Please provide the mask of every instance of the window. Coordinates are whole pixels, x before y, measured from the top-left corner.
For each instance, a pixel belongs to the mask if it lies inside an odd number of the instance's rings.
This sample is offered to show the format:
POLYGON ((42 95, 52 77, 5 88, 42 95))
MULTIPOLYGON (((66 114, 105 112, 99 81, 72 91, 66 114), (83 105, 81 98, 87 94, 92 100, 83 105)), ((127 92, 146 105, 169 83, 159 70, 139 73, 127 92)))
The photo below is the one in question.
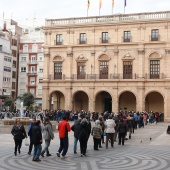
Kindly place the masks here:
POLYGON ((36 56, 31 56, 31 63, 35 63, 36 59, 36 56))
POLYGON ((21 57, 21 61, 26 61, 26 57, 21 57))
POLYGON ((34 95, 35 89, 34 88, 30 88, 30 93, 34 95))
POLYGON ((30 69, 31 73, 35 73, 35 66, 31 66, 31 71, 30 69))
POLYGON ((77 79, 85 79, 86 71, 86 67, 85 62, 78 62, 77 65, 77 79))
POLYGON ((12 78, 16 78, 16 72, 14 71, 12 71, 12 78))
POLYGON ((86 33, 81 33, 80 35, 80 39, 79 43, 82 44, 86 44, 86 33))
POLYGON ((154 29, 152 30, 151 31, 151 41, 158 41, 159 39, 159 30, 158 29, 154 29))
POLYGON ((26 72, 26 67, 21 67, 21 72, 26 72))
POLYGON ((42 89, 38 89, 38 95, 42 95, 42 89))
POLYGON ((30 83, 31 85, 35 85, 35 77, 30 77, 30 83))
POLYGON ((39 61, 43 61, 43 56, 39 56, 39 61))
POLYGON ((16 61, 13 61, 13 68, 16 68, 16 61))
POLYGON ((62 63, 60 62, 56 63, 54 63, 54 79, 62 79, 62 63))
POLYGON ((5 56, 4 59, 4 61, 11 62, 13 60, 9 57, 5 56))
POLYGON ((108 61, 101 61, 100 64, 100 79, 108 79, 108 61))
POLYGON ((56 37, 56 45, 62 45, 62 34, 57 34, 56 37))
POLYGON ((108 32, 102 32, 102 43, 108 43, 108 32))
POLYGON ((39 72, 42 73, 43 73, 43 68, 39 68, 39 72))
POLYGON ((37 52, 38 50, 37 44, 33 44, 32 47, 32 52, 37 52))
POLYGON ((12 55, 15 57, 17 57, 17 51, 16 50, 12 50, 12 55))
POLYGON ((129 31, 124 31, 124 42, 130 42, 131 40, 131 32, 129 31))
POLYGON ((20 95, 23 95, 25 93, 25 89, 20 89, 20 95))
POLYGON ((24 44, 26 45, 23 45, 23 52, 28 52, 28 45, 24 44))
POLYGON ((12 89, 15 89, 15 82, 12 82, 12 89))
POLYGON ((160 61, 158 60, 151 60, 150 63, 150 79, 159 79, 160 71, 160 61))
POLYGON ((4 67, 4 71, 7 72, 11 72, 11 68, 9 67, 4 67))
POLYGON ((43 79, 44 78, 40 78, 39 81, 40 84, 41 82, 43 79))
POLYGON ((132 61, 124 61, 123 64, 123 79, 132 79, 132 61))
POLYGON ((11 80, 11 78, 7 77, 3 77, 3 81, 6 82, 10 82, 11 80))

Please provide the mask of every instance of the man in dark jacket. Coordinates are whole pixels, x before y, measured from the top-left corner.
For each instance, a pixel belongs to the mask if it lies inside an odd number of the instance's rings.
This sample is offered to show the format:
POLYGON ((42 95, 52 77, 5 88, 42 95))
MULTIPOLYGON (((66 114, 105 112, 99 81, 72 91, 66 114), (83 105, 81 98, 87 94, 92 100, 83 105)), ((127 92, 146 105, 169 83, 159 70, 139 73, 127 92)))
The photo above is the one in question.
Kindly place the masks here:
POLYGON ((36 120, 36 118, 33 118, 31 123, 29 124, 28 129, 28 135, 30 138, 30 142, 28 154, 31 155, 32 147, 33 147, 32 136, 32 132, 33 134, 32 130, 35 124, 36 120))
POLYGON ((41 143, 42 145, 42 139, 41 126, 41 122, 38 120, 35 124, 35 126, 33 128, 32 133, 33 131, 32 136, 32 141, 34 145, 34 150, 33 161, 41 161, 39 158, 39 157, 41 153, 42 148, 41 143))
POLYGON ((78 120, 75 121, 74 125, 72 125, 71 129, 74 133, 74 154, 78 153, 77 152, 77 144, 80 132, 80 128, 81 118, 79 115, 78 120))
POLYGON ((117 144, 121 145, 121 141, 123 146, 124 144, 124 142, 125 136, 127 132, 127 126, 125 122, 124 123, 122 118, 121 117, 118 127, 119 139, 119 143, 117 144))

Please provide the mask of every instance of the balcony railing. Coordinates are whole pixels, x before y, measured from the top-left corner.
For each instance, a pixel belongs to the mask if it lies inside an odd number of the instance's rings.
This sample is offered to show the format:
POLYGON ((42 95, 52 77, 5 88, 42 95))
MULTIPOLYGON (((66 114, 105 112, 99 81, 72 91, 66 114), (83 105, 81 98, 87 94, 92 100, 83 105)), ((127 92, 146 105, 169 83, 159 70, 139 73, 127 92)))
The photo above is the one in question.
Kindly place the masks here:
POLYGON ((19 50, 20 53, 43 53, 45 51, 42 49, 38 49, 36 50, 30 49, 26 50, 19 50))
POLYGON ((165 19, 170 18, 170 11, 164 11, 160 12, 153 12, 143 13, 125 14, 119 14, 103 16, 84 17, 71 18, 57 19, 46 19, 46 26, 59 25, 68 25, 72 24, 76 25, 77 24, 98 23, 111 22, 115 23, 116 22, 128 21, 139 20, 150 20, 165 19))
POLYGON ((160 35, 156 36, 151 36, 150 34, 150 41, 160 41, 160 35))
POLYGON ((37 75, 37 72, 36 71, 32 72, 34 71, 30 71, 26 74, 31 75, 37 75))
POLYGON ((110 42, 110 38, 109 37, 104 39, 100 38, 99 41, 101 43, 109 43, 110 42))
POLYGON ((128 37, 124 37, 123 35, 122 40, 122 42, 132 42, 132 36, 128 37))
POLYGON ((82 39, 78 39, 77 42, 79 44, 87 44, 87 39, 83 39, 82 41, 82 39))
POLYGON ((31 60, 26 63, 28 64, 38 64, 38 61, 36 60, 31 60))
POLYGON ((37 83, 28 83, 27 86, 29 86, 33 87, 37 86, 37 83))
MULTIPOLYGON (((86 80, 134 80, 138 79, 138 75, 136 73, 132 74, 127 74, 129 75, 121 73, 120 73, 117 73, 113 74, 104 75, 98 74, 88 74, 80 75, 74 74, 70 77, 71 76, 66 76, 65 74, 59 75, 52 75, 54 76, 50 75, 49 77, 49 80, 83 80, 81 81, 86 80)), ((150 73, 146 73, 144 77, 144 78, 149 80, 154 79, 165 79, 165 77, 164 73, 154 75, 150 75, 150 73)))

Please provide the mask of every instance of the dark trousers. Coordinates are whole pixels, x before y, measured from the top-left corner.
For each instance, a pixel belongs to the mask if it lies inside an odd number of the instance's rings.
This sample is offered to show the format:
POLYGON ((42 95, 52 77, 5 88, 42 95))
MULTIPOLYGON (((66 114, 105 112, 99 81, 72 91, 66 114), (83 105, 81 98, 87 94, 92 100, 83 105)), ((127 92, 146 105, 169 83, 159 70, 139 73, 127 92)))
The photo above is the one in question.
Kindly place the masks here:
POLYGON ((15 143, 15 152, 16 154, 18 149, 19 153, 22 145, 22 139, 14 139, 15 143))
POLYGON ((101 146, 101 139, 98 139, 93 137, 94 145, 94 150, 97 150, 99 146, 100 144, 101 146))
POLYGON ((68 138, 69 137, 64 137, 66 138, 60 138, 60 146, 58 152, 61 153, 62 151, 62 156, 65 156, 68 150, 69 143, 68 138))
POLYGON ((111 142, 111 147, 113 147, 114 143, 114 133, 106 133, 106 148, 108 148, 108 141, 110 138, 111 142))
POLYGON ((86 154, 87 144, 88 140, 84 139, 83 140, 79 140, 80 142, 80 148, 81 154, 84 154, 82 155, 86 154))
POLYGON ((123 133, 119 133, 119 146, 122 142, 122 145, 124 145, 125 135, 127 134, 123 133))
POLYGON ((29 149, 29 153, 31 153, 32 152, 33 144, 31 137, 30 138, 30 142, 29 149))

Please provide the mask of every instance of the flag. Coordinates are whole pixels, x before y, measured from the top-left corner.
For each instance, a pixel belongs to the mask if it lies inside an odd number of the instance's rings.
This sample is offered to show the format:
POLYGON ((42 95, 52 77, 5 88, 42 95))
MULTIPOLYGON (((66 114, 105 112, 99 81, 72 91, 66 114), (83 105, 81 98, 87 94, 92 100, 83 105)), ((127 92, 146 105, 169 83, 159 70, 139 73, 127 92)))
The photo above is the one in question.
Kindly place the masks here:
POLYGON ((99 0, 99 8, 101 9, 102 4, 102 0, 99 0))
POLYGON ((90 6, 90 0, 88 0, 87 5, 88 10, 90 6))
POLYGON ((124 6, 126 7, 127 6, 126 1, 127 0, 124 0, 124 6))
POLYGON ((112 0, 112 8, 114 8, 114 0, 112 0))

